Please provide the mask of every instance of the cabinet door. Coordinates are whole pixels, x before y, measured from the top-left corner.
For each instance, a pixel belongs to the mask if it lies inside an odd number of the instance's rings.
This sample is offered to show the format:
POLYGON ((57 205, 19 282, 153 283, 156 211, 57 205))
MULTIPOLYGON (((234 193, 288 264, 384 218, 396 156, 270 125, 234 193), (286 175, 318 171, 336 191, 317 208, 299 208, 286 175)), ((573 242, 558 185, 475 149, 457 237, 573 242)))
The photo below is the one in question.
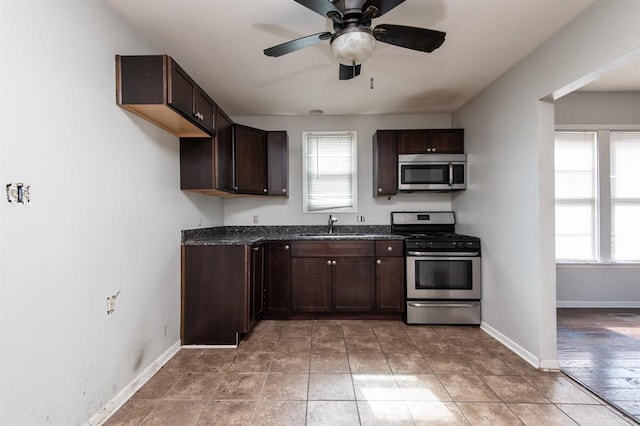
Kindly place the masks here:
POLYGON ((288 196, 288 148, 287 133, 284 131, 267 131, 267 157, 268 195, 281 196, 288 196))
POLYGON ((332 260, 333 278, 333 307, 336 312, 370 312, 374 310, 374 257, 353 257, 351 258, 340 258, 332 260))
POLYGON ((464 129, 433 129, 431 132, 431 148, 433 153, 464 153, 464 129))
POLYGON ((170 59, 169 84, 169 91, 168 104, 189 118, 193 120, 197 118, 194 114, 195 101, 194 96, 197 85, 179 65, 174 61, 170 59))
POLYGON ((198 123, 208 131, 215 134, 215 127, 214 123, 215 119, 215 113, 216 107, 214 102, 209 98, 205 92, 198 88, 195 94, 195 112, 198 123))
POLYGON ((378 257, 376 260, 376 310, 379 312, 403 312, 404 308, 404 288, 405 284, 404 261, 404 257, 378 257))
POLYGON ((430 135, 428 130, 401 130, 397 132, 398 154, 421 154, 429 152, 431 148, 430 141, 430 135))
POLYGON ((250 324, 253 325, 256 321, 260 319, 264 312, 265 303, 264 270, 264 249, 262 245, 250 246, 251 254, 250 281, 251 290, 250 319, 250 324))
POLYGON ((271 316, 288 316, 290 313, 290 276, 291 272, 290 259, 290 246, 288 242, 269 243, 266 248, 265 261, 265 282, 267 293, 267 314, 271 316))
POLYGON ((246 276, 246 251, 244 246, 182 246, 182 283, 181 336, 183 344, 236 344, 236 335, 245 329, 245 318, 248 300, 246 276))
POLYGON ((373 180, 374 187, 373 192, 373 196, 393 195, 397 195, 398 169, 398 162, 397 133, 394 131, 386 131, 377 131, 373 139, 373 171, 374 175, 373 180))
POLYGON ((291 307, 293 312, 330 312, 332 303, 331 298, 331 261, 324 258, 301 258, 291 258, 291 307))
POLYGON ((235 192, 234 187, 234 172, 233 133, 232 120, 218 107, 216 114, 215 160, 216 174, 216 189, 228 192, 235 192))
POLYGON ((266 132, 246 126, 236 124, 234 127, 235 149, 235 187, 237 193, 267 195, 267 163, 266 132))

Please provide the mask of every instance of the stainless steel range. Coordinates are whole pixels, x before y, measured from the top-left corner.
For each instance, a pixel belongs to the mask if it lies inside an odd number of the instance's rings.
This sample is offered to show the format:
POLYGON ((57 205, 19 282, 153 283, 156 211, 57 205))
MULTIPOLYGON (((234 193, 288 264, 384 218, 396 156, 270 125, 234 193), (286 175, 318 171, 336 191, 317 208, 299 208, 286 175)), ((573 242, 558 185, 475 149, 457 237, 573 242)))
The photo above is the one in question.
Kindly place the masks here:
POLYGON ((391 217, 391 232, 405 235, 406 281, 406 324, 480 324, 481 283, 480 238, 455 233, 455 212, 392 212, 391 217))

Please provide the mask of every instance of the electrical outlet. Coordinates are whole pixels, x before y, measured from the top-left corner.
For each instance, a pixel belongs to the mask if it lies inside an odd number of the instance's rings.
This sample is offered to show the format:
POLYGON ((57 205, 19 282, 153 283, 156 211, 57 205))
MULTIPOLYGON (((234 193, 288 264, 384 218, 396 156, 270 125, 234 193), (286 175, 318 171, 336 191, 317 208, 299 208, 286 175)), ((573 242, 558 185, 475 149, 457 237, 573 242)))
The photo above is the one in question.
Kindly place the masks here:
POLYGON ((113 313, 115 309, 115 303, 116 299, 120 293, 120 289, 117 293, 107 298, 107 314, 109 315, 113 313))
POLYGON ((253 222, 254 224, 258 224, 259 222, 259 217, 258 215, 254 215, 253 218, 253 222))
POLYGON ((360 223, 364 223, 365 221, 365 216, 363 215, 358 215, 357 218, 357 222, 360 223))

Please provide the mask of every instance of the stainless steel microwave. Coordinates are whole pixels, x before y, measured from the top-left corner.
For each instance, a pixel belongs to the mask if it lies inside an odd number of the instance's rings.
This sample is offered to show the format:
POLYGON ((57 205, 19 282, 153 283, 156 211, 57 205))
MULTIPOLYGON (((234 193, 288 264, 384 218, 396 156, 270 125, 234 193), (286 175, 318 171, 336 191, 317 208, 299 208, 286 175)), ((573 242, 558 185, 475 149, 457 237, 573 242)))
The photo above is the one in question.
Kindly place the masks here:
POLYGON ((466 154, 414 154, 408 155, 402 154, 398 156, 398 190, 403 191, 440 191, 459 190, 466 189, 466 154))

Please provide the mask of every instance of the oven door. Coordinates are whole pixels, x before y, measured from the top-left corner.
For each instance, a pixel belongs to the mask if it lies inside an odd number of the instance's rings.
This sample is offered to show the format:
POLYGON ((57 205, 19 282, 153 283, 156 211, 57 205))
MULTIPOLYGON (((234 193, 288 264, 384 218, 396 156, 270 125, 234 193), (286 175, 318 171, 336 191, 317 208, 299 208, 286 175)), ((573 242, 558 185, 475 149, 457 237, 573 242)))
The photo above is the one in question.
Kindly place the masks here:
POLYGON ((406 259, 407 299, 481 299, 481 284, 480 257, 479 252, 465 253, 428 253, 408 252, 406 259))

